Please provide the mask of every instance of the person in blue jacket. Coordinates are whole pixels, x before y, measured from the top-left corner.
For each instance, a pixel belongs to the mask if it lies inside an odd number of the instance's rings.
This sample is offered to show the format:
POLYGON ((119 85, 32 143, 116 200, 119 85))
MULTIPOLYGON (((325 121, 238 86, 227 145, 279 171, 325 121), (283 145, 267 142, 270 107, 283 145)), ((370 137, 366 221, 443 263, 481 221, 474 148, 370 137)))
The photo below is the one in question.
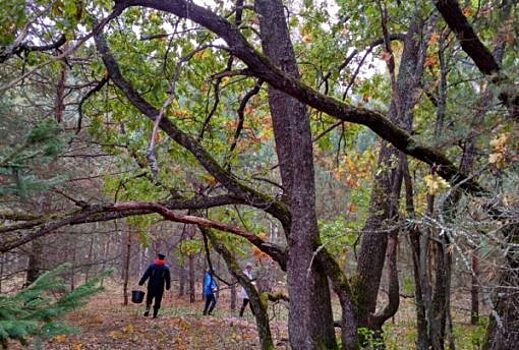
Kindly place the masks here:
POLYGON ((203 315, 210 315, 214 308, 216 304, 216 300, 215 293, 217 289, 217 285, 215 280, 210 270, 207 270, 205 273, 203 283, 203 293, 205 300, 205 306, 203 311, 203 315))
POLYGON ((156 318, 161 305, 164 291, 164 287, 168 290, 170 290, 171 279, 170 276, 170 270, 165 261, 165 255, 159 253, 153 264, 149 265, 149 266, 140 280, 138 285, 142 286, 149 278, 148 284, 146 302, 146 309, 144 315, 148 317, 153 299, 155 299, 153 314, 153 318, 156 318))

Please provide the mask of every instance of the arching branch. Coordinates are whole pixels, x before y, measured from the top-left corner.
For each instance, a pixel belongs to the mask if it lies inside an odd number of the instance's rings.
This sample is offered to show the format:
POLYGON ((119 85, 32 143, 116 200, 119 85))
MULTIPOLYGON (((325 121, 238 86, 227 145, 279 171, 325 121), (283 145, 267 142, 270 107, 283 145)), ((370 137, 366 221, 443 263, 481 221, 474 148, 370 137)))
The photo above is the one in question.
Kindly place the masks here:
MULTIPOLYGON (((157 213, 167 220, 180 223, 191 224, 231 233, 244 238, 263 252, 270 256, 274 260, 279 263, 281 267, 286 266, 286 251, 281 247, 269 242, 262 240, 259 236, 235 226, 229 225, 198 216, 178 214, 163 204, 150 202, 125 202, 102 206, 93 206, 58 217, 52 220, 38 220, 38 222, 31 222, 37 229, 27 234, 17 231, 9 237, 3 236, 2 244, 0 246, 0 252, 4 253, 20 246, 32 240, 46 235, 53 232, 62 227, 96 221, 103 221, 120 217, 157 213)), ((9 231, 4 228, 4 233, 9 231)))
MULTIPOLYGON (((162 130, 173 140, 190 152, 209 173, 214 177, 234 196, 240 198, 244 203, 264 210, 278 219, 285 226, 289 225, 290 219, 290 215, 287 207, 282 203, 239 182, 235 176, 229 171, 225 169, 206 151, 198 141, 188 135, 178 128, 168 118, 162 118, 159 125, 162 130)), ((114 83, 125 95, 130 102, 142 113, 151 120, 155 121, 160 112, 145 100, 125 79, 122 75, 116 61, 109 51, 105 39, 100 35, 96 35, 95 39, 98 50, 102 55, 103 61, 108 71, 110 78, 114 83)))
MULTIPOLYGON (((403 152, 434 167, 438 174, 453 184, 466 180, 467 176, 459 171, 455 165, 444 155, 436 149, 422 145, 407 132, 391 122, 382 113, 349 105, 321 93, 297 79, 286 74, 270 62, 268 58, 256 51, 245 39, 241 34, 238 28, 228 21, 205 8, 184 0, 123 0, 116 3, 121 7, 142 6, 168 12, 183 18, 189 19, 205 27, 219 36, 227 42, 230 52, 247 64, 250 72, 257 77, 267 82, 276 89, 283 91, 311 107, 344 121, 365 125, 403 152)), ((482 188, 475 180, 463 181, 463 189, 472 192, 483 192, 482 188)))

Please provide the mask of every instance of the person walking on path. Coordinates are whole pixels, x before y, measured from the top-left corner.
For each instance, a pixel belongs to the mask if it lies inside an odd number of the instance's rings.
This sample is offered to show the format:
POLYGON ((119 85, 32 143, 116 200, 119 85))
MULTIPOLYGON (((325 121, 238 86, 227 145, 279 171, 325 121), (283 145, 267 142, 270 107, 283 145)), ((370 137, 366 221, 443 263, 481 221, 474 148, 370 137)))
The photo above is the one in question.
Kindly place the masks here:
MULTIPOLYGON (((242 317, 245 310, 245 309, 249 303, 249 297, 244 287, 242 285, 240 292, 240 296, 243 300, 242 305, 240 309, 239 316, 242 317)), ((248 262, 246 265, 246 267, 243 271, 243 272, 249 279, 249 280, 253 281, 252 276, 252 263, 248 262)), ((252 309, 252 305, 250 305, 251 311, 254 316, 254 310, 252 309)), ((252 282, 253 285, 255 285, 255 282, 252 282)))
POLYGON ((210 270, 207 270, 205 273, 203 283, 203 293, 205 300, 205 306, 203 311, 203 315, 211 315, 211 313, 215 307, 216 303, 216 298, 214 293, 215 293, 217 289, 217 285, 214 279, 210 270))
POLYGON ((156 318, 161 305, 164 289, 170 290, 171 281, 170 270, 165 261, 165 255, 159 253, 153 264, 149 265, 149 266, 140 280, 138 284, 141 286, 149 279, 147 289, 146 308, 144 316, 149 316, 151 305, 154 298, 153 318, 156 318))

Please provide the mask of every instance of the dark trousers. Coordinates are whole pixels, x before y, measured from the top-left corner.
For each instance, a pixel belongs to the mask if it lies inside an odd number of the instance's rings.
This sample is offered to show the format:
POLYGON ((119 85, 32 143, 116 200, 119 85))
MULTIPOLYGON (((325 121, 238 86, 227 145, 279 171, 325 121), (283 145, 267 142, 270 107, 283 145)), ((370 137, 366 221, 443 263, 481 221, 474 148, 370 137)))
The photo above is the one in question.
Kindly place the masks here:
POLYGON ((158 291, 148 290, 148 291, 146 299, 146 312, 149 312, 153 300, 154 298, 154 302, 153 309, 154 309, 153 316, 156 317, 160 308, 162 299, 163 297, 163 291, 158 291))
MULTIPOLYGON (((242 317, 246 307, 249 303, 249 299, 244 297, 242 305, 240 309, 240 314, 239 312, 240 317, 242 317)), ((250 307, 250 308, 253 315, 254 315, 254 311, 251 304, 250 307)))
POLYGON ((205 295, 205 305, 203 313, 205 315, 209 314, 209 316, 215 307, 216 303, 216 299, 214 294, 207 294, 209 295, 205 295))

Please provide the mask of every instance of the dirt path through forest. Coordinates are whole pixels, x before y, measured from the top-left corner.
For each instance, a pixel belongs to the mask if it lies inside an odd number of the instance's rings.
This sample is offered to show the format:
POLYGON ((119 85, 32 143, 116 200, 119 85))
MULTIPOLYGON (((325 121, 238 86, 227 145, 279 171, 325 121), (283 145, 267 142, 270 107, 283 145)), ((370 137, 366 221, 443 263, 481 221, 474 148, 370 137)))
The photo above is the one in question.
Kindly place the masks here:
MULTIPOLYGON (((204 349, 260 349, 255 324, 249 310, 244 318, 235 317, 229 310, 229 300, 220 300, 213 316, 202 316, 203 305, 201 300, 191 304, 188 300, 170 296, 166 297, 157 319, 142 316, 145 306, 132 304, 127 306, 121 305, 121 296, 105 293, 92 299, 86 306, 71 314, 67 317, 69 324, 80 329, 79 333, 71 335, 54 337, 43 345, 43 349, 55 350, 120 349, 173 349, 177 350, 204 349)), ((281 323, 274 322, 272 325, 276 348, 285 349, 286 332, 281 323)))

